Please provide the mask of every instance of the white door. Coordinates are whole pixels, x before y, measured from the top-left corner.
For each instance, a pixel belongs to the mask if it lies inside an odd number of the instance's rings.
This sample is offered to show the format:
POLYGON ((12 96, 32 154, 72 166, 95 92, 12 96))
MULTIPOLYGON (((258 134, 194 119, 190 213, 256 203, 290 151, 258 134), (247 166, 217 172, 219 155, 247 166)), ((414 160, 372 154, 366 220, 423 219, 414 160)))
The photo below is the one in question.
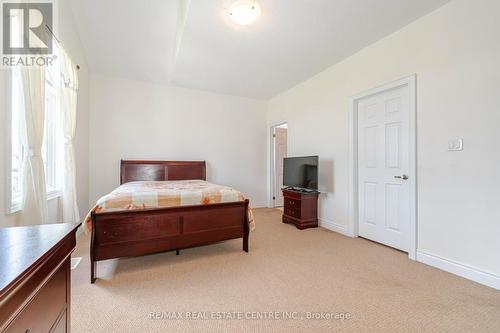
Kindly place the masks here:
POLYGON ((275 189, 274 191, 275 195, 275 199, 274 206, 277 207, 283 206, 284 202, 283 194, 281 190, 283 187, 283 160, 287 155, 287 127, 276 127, 274 131, 275 153, 275 168, 274 172, 275 176, 275 189))
POLYGON ((409 173, 409 163, 410 159, 409 150, 410 141, 409 116, 409 90, 407 86, 387 91, 362 99, 358 103, 358 128, 359 226, 359 236, 408 252, 410 245, 410 183, 407 178, 415 176, 409 173))

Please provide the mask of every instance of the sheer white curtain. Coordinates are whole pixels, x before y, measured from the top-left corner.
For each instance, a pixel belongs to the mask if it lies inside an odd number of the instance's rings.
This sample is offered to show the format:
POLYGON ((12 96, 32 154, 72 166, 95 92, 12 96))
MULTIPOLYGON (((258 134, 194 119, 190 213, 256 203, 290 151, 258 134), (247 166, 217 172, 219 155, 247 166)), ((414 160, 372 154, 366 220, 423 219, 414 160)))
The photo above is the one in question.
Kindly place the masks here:
POLYGON ((62 46, 59 47, 59 58, 61 70, 60 99, 61 97, 61 112, 64 142, 64 163, 62 187, 62 210, 63 222, 80 222, 79 210, 77 205, 76 182, 76 169, 74 147, 73 145, 76 127, 77 98, 78 84, 78 75, 76 66, 62 46))
POLYGON ((26 147, 24 154, 22 170, 23 200, 22 216, 23 224, 44 224, 48 222, 47 201, 47 197, 44 165, 42 157, 42 149, 44 134, 45 110, 45 68, 22 68, 21 72, 24 101, 24 111, 22 115, 23 146, 26 147))

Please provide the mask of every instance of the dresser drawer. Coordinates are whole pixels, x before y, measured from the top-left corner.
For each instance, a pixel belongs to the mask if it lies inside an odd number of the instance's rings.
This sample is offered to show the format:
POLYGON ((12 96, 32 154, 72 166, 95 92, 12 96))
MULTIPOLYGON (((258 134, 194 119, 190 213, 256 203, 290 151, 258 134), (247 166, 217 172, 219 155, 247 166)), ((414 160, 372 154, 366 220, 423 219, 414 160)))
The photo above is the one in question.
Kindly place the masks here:
MULTIPOLYGON (((66 313, 67 293, 67 273, 66 268, 69 269, 69 263, 62 265, 59 269, 40 290, 8 327, 4 333, 23 333, 27 332, 34 333, 44 333, 49 332, 63 312, 66 313)), ((66 322, 66 317, 59 320, 66 322)))
POLYGON ((297 199, 299 200, 301 199, 303 194, 299 192, 293 191, 283 190, 283 194, 285 198, 297 199))
POLYGON ((66 333, 70 330, 68 329, 67 314, 67 310, 65 310, 63 314, 61 316, 58 323, 56 325, 53 329, 51 333, 66 333))
POLYGON ((300 206, 298 207, 293 207, 285 206, 284 209, 284 214, 290 216, 297 218, 301 218, 301 213, 300 206))
POLYGON ((300 209, 301 205, 301 201, 299 200, 286 197, 284 198, 285 204, 284 202, 285 207, 295 208, 300 209))

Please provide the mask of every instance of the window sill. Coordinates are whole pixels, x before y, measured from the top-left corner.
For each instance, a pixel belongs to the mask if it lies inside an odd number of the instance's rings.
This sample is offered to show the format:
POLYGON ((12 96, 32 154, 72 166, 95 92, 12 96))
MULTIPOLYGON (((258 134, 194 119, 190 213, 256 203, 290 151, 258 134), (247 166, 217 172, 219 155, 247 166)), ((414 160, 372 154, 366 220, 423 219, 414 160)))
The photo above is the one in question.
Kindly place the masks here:
POLYGON ((9 214, 13 214, 19 212, 21 209, 21 202, 14 202, 13 204, 12 202, 10 209, 7 213, 9 216, 9 214))
MULTIPOLYGON (((62 192, 59 190, 51 190, 47 191, 47 201, 50 201, 58 198, 62 196, 62 192)), ((11 203, 10 212, 9 210, 8 214, 13 214, 18 212, 21 211, 22 205, 21 201, 11 203)))

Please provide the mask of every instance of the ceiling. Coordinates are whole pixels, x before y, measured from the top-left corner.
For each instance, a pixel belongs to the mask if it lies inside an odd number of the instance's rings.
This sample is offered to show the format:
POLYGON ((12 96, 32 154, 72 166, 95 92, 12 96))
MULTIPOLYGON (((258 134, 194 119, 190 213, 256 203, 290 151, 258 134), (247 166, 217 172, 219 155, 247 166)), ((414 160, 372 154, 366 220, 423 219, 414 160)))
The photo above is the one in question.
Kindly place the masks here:
POLYGON ((228 0, 70 0, 78 29, 91 71, 95 73, 198 89, 220 93, 259 99, 268 99, 288 89, 442 5, 450 0, 258 0, 262 8, 262 16, 255 24, 245 27, 238 26, 229 20, 227 10, 232 1, 228 0))

